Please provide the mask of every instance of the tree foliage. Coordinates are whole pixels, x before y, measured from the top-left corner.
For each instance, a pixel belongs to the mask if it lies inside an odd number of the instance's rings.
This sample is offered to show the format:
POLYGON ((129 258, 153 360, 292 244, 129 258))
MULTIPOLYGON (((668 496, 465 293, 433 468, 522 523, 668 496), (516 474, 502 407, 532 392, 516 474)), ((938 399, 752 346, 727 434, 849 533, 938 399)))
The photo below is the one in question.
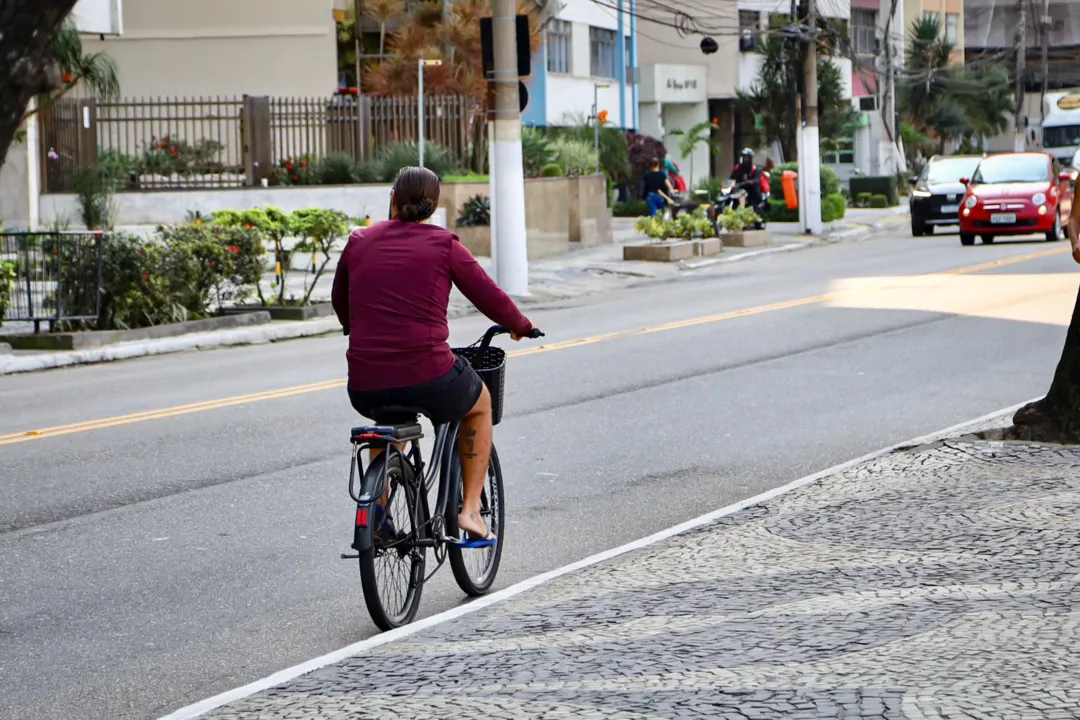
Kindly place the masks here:
POLYGON ((909 38, 904 70, 897 88, 897 98, 902 115, 916 133, 937 140, 938 152, 943 152, 948 142, 962 140, 969 146, 976 144, 971 142, 1005 131, 1012 102, 1008 73, 998 65, 972 70, 951 63, 956 47, 944 35, 940 19, 929 14, 913 22, 909 29, 909 38))
MULTIPOLYGON (((795 113, 795 102, 802 70, 800 46, 797 40, 784 35, 780 26, 774 23, 773 31, 768 34, 759 49, 762 59, 759 75, 749 90, 737 92, 736 105, 740 110, 751 113, 758 118, 762 131, 762 140, 768 144, 778 141, 786 158, 795 157, 796 135, 800 122, 795 113)), ((818 121, 821 137, 841 137, 847 135, 856 115, 851 103, 844 95, 843 78, 839 66, 830 59, 834 51, 831 44, 822 39, 818 46, 818 121)))
POLYGON ((0 0, 0 58, 3 58, 4 72, 0 74, 0 166, 6 157, 7 151, 23 121, 26 109, 31 99, 40 94, 51 92, 61 84, 61 71, 57 65, 53 51, 55 41, 63 23, 77 0, 0 0))
MULTIPOLYGON (((441 2, 420 2, 412 4, 396 28, 385 39, 385 57, 368 65, 362 77, 364 92, 376 95, 398 95, 412 91, 417 87, 418 59, 442 59, 442 65, 424 68, 425 91, 434 94, 469 95, 485 106, 487 102, 487 82, 483 79, 480 31, 480 19, 491 16, 491 0, 456 0, 448 13, 444 13, 441 2)), ((539 49, 541 23, 536 4, 527 0, 518 0, 518 12, 530 16, 531 42, 533 53, 539 49)))

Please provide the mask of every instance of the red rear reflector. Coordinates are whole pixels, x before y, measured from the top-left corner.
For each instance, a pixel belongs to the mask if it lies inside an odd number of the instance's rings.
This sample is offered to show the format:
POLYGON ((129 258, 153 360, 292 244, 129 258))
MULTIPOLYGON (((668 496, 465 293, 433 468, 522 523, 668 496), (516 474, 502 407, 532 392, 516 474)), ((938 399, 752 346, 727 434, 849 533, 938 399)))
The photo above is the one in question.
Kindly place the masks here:
POLYGON ((358 508, 356 515, 356 526, 361 527, 367 527, 367 522, 368 510, 365 508, 358 508))

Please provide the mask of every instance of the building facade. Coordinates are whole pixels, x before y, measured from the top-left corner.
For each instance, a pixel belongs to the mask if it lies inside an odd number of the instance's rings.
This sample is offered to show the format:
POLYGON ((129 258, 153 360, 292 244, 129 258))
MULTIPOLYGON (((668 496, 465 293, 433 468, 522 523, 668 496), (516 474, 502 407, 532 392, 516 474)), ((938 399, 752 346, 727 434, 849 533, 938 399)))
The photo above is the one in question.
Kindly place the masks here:
POLYGON ((105 20, 115 15, 118 35, 84 36, 84 47, 87 52, 106 51, 117 63, 124 97, 269 95, 274 96, 330 96, 337 88, 337 44, 332 0, 182 0, 80 0, 75 17, 83 31, 97 33, 105 20))
POLYGON ((636 86, 633 4, 627 2, 624 12, 585 0, 566 0, 558 6, 558 12, 546 22, 542 47, 533 59, 533 73, 525 82, 529 95, 528 103, 522 115, 523 123, 533 126, 557 126, 580 125, 592 115, 594 103, 598 112, 606 111, 608 124, 630 130, 637 126, 635 95, 636 86))

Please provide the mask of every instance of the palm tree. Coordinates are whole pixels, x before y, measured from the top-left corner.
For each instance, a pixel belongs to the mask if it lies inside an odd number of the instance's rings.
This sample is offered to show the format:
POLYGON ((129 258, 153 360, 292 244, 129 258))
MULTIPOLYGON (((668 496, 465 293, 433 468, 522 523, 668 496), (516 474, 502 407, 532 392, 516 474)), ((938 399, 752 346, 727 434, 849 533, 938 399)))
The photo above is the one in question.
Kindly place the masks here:
POLYGON ((61 75, 59 87, 38 96, 38 100, 34 108, 26 112, 23 117, 24 122, 40 109, 59 99, 81 85, 98 99, 109 100, 117 98, 121 92, 117 68, 113 59, 103 52, 84 54, 80 34, 74 22, 69 19, 62 25, 52 49, 53 60, 61 75))
POLYGON ((365 13, 367 17, 379 23, 380 28, 379 49, 380 60, 385 54, 386 44, 386 29, 388 24, 404 15, 406 9, 404 0, 367 0, 365 7, 365 13))
MULTIPOLYGON (((780 143, 785 158, 795 157, 797 119, 794 112, 794 102, 802 73, 798 40, 784 35, 782 26, 774 25, 759 48, 762 59, 760 74, 748 92, 736 91, 736 108, 752 114, 760 121, 763 144, 780 143)), ((829 59, 833 49, 823 40, 819 46, 818 75, 818 121, 821 137, 841 137, 856 117, 854 109, 843 94, 843 79, 839 67, 829 59)))
POLYGON ((704 144, 709 148, 710 154, 714 155, 719 151, 719 147, 713 140, 712 133, 716 126, 714 122, 710 120, 695 124, 688 132, 678 129, 671 131, 671 134, 679 137, 679 149, 682 156, 689 159, 690 165, 690 172, 688 176, 688 182, 693 182, 694 174, 694 152, 698 146, 704 144))
POLYGON ((1008 114, 1012 109, 1012 95, 1007 72, 998 66, 972 72, 951 64, 951 58, 956 46, 943 38, 941 22, 934 16, 926 16, 911 24, 909 47, 897 94, 902 114, 918 132, 936 137, 939 152, 944 152, 947 142, 963 138, 968 146, 972 137, 980 139, 1002 132, 1008 125, 1008 114))

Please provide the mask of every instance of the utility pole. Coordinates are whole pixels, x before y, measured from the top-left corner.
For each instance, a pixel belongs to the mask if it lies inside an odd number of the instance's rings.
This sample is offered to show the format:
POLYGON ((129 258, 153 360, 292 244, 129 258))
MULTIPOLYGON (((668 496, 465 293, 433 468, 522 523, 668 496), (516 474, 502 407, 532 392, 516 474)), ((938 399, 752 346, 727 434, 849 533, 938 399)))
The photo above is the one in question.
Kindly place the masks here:
POLYGON ((1026 131, 1022 117, 1024 105, 1025 79, 1025 67, 1027 47, 1027 20, 1026 7, 1028 0, 1018 0, 1019 15, 1017 33, 1016 75, 1014 120, 1015 129, 1014 140, 1014 150, 1021 153, 1026 149, 1026 131))
POLYGON ((492 0, 493 82, 494 87, 493 130, 491 138, 492 178, 498 177, 498 201, 494 203, 493 234, 492 241, 497 281, 510 296, 528 296, 528 266, 525 211, 524 175, 521 142, 522 131, 519 106, 516 10, 515 0, 492 0))
POLYGON ((805 187, 804 196, 805 202, 800 205, 800 223, 804 233, 820 235, 823 230, 821 216, 820 153, 820 140, 818 124, 817 30, 817 15, 816 0, 807 0, 807 15, 806 20, 809 30, 804 57, 804 87, 803 110, 805 116, 800 131, 802 138, 799 150, 800 184, 805 187))
POLYGON ((357 93, 356 97, 357 109, 358 155, 361 160, 367 160, 367 135, 364 121, 365 117, 361 79, 362 63, 362 36, 361 23, 363 15, 363 0, 354 0, 354 44, 356 81, 357 93))
MULTIPOLYGON (((1049 45, 1049 37, 1052 24, 1052 20, 1049 12, 1050 0, 1044 0, 1043 13, 1039 20, 1039 24, 1042 44, 1041 51, 1042 76, 1040 106, 1041 119, 1040 124, 1040 134, 1045 121, 1045 99, 1048 89, 1049 61, 1048 55, 1049 45)), ((1045 142, 1041 144, 1045 147, 1045 142)))

